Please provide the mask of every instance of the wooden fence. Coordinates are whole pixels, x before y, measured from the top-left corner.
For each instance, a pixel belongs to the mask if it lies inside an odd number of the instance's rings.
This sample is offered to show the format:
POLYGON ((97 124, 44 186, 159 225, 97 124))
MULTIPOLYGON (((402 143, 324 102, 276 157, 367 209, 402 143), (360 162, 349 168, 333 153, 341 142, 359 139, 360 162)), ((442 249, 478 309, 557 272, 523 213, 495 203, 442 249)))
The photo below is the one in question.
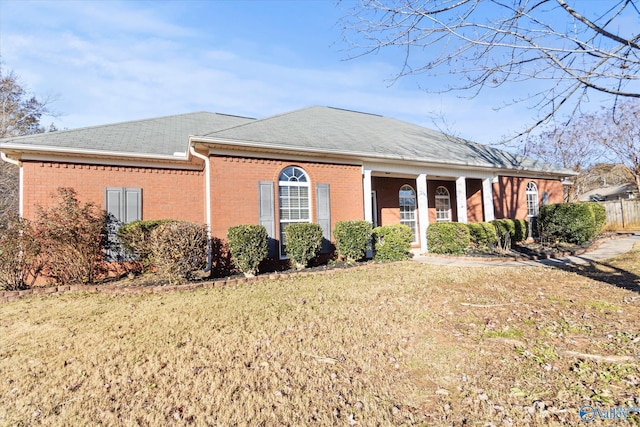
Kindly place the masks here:
POLYGON ((607 218, 607 228, 612 229, 616 229, 634 227, 640 227, 640 199, 626 199, 624 200, 608 201, 603 203, 605 207, 607 218))

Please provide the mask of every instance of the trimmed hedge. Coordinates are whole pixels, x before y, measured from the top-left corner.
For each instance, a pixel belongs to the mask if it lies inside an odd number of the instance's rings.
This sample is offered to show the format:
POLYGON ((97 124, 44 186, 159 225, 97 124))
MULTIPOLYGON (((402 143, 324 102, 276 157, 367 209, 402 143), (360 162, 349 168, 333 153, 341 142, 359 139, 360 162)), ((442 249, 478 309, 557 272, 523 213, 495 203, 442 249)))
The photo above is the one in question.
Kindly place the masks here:
POLYGON ((526 240, 528 237, 528 221, 521 219, 497 219, 490 222, 495 226, 499 245, 504 250, 509 250, 512 244, 526 240))
POLYGON ((149 259, 151 252, 151 234, 154 229, 160 225, 171 222, 176 220, 166 219, 160 220, 141 220, 121 225, 117 233, 117 237, 125 251, 143 263, 145 267, 149 267, 149 259))
POLYGON ((245 224, 228 228, 227 236, 228 246, 232 256, 233 264, 248 277, 253 277, 257 273, 259 264, 267 257, 268 251, 268 233, 264 226, 258 225, 245 224))
POLYGON ((504 250, 509 250, 514 239, 516 233, 516 229, 514 221, 509 219, 497 219, 490 222, 495 226, 499 245, 504 250))
POLYGON ((367 248, 371 242, 372 232, 372 225, 369 221, 359 220, 350 220, 337 222, 334 230, 334 234, 336 241, 336 249, 339 256, 349 262, 354 262, 364 258, 367 248))
POLYGON ((584 202, 592 211, 594 216, 595 222, 596 232, 595 230, 596 235, 600 234, 603 230, 605 228, 607 219, 605 206, 603 204, 596 202, 584 202))
POLYGON ((496 228, 492 223, 486 222, 480 222, 476 223, 470 223, 466 224, 469 230, 471 242, 478 248, 494 248, 498 242, 498 238, 496 228))
POLYGON ((408 259, 410 253, 411 245, 414 235, 410 228, 403 224, 390 225, 377 227, 373 230, 375 248, 375 260, 383 262, 398 261, 408 259))
POLYGON ((311 259, 317 255, 321 248, 323 236, 322 230, 319 224, 309 223, 293 223, 286 226, 285 231, 286 244, 285 249, 286 254, 298 269, 306 267, 311 259))
POLYGON ((538 218, 538 226, 541 238, 546 241, 552 243, 556 242, 574 244, 583 244, 591 240, 597 235, 599 231, 598 227, 602 227, 602 216, 600 212, 596 214, 597 208, 590 203, 561 203, 559 204, 552 204, 541 207, 538 218))
POLYGON ((466 224, 454 222, 443 222, 430 224, 427 230, 427 240, 430 252, 440 254, 463 254, 471 242, 470 229, 466 224))
POLYGON ((513 219, 515 231, 512 241, 512 243, 522 242, 528 238, 528 227, 529 225, 527 220, 521 219, 513 219))

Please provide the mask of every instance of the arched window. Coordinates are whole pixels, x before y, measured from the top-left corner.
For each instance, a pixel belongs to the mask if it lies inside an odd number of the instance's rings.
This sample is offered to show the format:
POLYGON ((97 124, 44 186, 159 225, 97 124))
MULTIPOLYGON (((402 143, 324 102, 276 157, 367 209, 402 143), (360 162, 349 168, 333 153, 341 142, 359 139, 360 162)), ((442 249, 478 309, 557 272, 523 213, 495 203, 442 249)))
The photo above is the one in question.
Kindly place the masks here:
POLYGON ((310 198, 310 184, 308 176, 304 170, 296 166, 289 166, 280 173, 278 186, 279 192, 279 209, 280 231, 280 250, 281 256, 285 256, 285 248, 286 244, 285 233, 285 229, 290 223, 311 222, 310 207, 311 203, 310 198))
POLYGON ((436 219, 437 222, 451 222, 451 211, 450 194, 446 187, 442 186, 436 188, 435 197, 436 219))
POLYGON ((527 186, 526 191, 527 209, 528 217, 538 217, 539 206, 538 191, 536 184, 533 182, 529 182, 527 186))
POLYGON ((399 192, 400 218, 400 223, 409 226, 414 234, 413 242, 417 241, 416 209, 416 194, 413 188, 408 185, 403 185, 399 192))

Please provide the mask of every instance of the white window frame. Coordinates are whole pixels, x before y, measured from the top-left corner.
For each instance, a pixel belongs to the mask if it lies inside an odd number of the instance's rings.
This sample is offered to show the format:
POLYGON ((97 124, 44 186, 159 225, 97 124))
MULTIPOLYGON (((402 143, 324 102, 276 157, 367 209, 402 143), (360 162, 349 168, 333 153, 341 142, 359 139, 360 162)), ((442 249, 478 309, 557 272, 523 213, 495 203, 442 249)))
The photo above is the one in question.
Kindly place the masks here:
POLYGON ((451 203, 450 192, 445 186, 439 186, 436 189, 435 196, 436 222, 451 222, 452 220, 451 203))
POLYGON ((539 195, 537 186, 534 181, 530 181, 527 185, 526 190, 527 212, 527 216, 530 218, 538 216, 539 210, 539 195))
POLYGON ((288 166, 280 172, 278 180, 278 200, 279 212, 278 210, 280 237, 279 244, 279 249, 280 259, 287 259, 285 252, 285 236, 284 232, 287 225, 294 223, 311 223, 311 183, 308 174, 301 168, 297 166, 288 166), (300 218, 292 219, 283 219, 283 213, 286 208, 291 212, 291 206, 283 207, 285 199, 290 203, 293 199, 299 203, 305 199, 299 195, 294 198, 289 196, 283 197, 283 189, 297 188, 299 189, 306 188, 306 196, 307 206, 304 208, 296 207, 300 214, 300 218))
POLYGON ((417 243, 417 236, 418 228, 416 210, 417 212, 417 200, 416 192, 412 186, 405 184, 400 188, 399 193, 400 220, 400 224, 407 225, 413 232, 413 243, 417 243), (414 203, 403 204, 403 200, 407 203, 410 199, 414 203), (407 210, 402 210, 405 206, 411 208, 407 210))

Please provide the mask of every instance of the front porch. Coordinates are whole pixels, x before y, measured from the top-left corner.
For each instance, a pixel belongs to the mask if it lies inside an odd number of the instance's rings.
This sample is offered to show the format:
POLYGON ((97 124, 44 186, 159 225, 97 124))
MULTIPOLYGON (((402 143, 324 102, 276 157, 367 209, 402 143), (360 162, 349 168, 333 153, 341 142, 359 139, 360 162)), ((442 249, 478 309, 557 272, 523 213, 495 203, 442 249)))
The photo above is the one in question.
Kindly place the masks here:
POLYGON ((405 224, 415 232, 413 246, 421 252, 427 252, 426 230, 431 222, 471 222, 490 221, 494 219, 493 176, 469 175, 460 175, 447 171, 427 173, 407 173, 403 171, 390 171, 383 168, 363 168, 364 217, 375 226, 395 224, 405 224))

